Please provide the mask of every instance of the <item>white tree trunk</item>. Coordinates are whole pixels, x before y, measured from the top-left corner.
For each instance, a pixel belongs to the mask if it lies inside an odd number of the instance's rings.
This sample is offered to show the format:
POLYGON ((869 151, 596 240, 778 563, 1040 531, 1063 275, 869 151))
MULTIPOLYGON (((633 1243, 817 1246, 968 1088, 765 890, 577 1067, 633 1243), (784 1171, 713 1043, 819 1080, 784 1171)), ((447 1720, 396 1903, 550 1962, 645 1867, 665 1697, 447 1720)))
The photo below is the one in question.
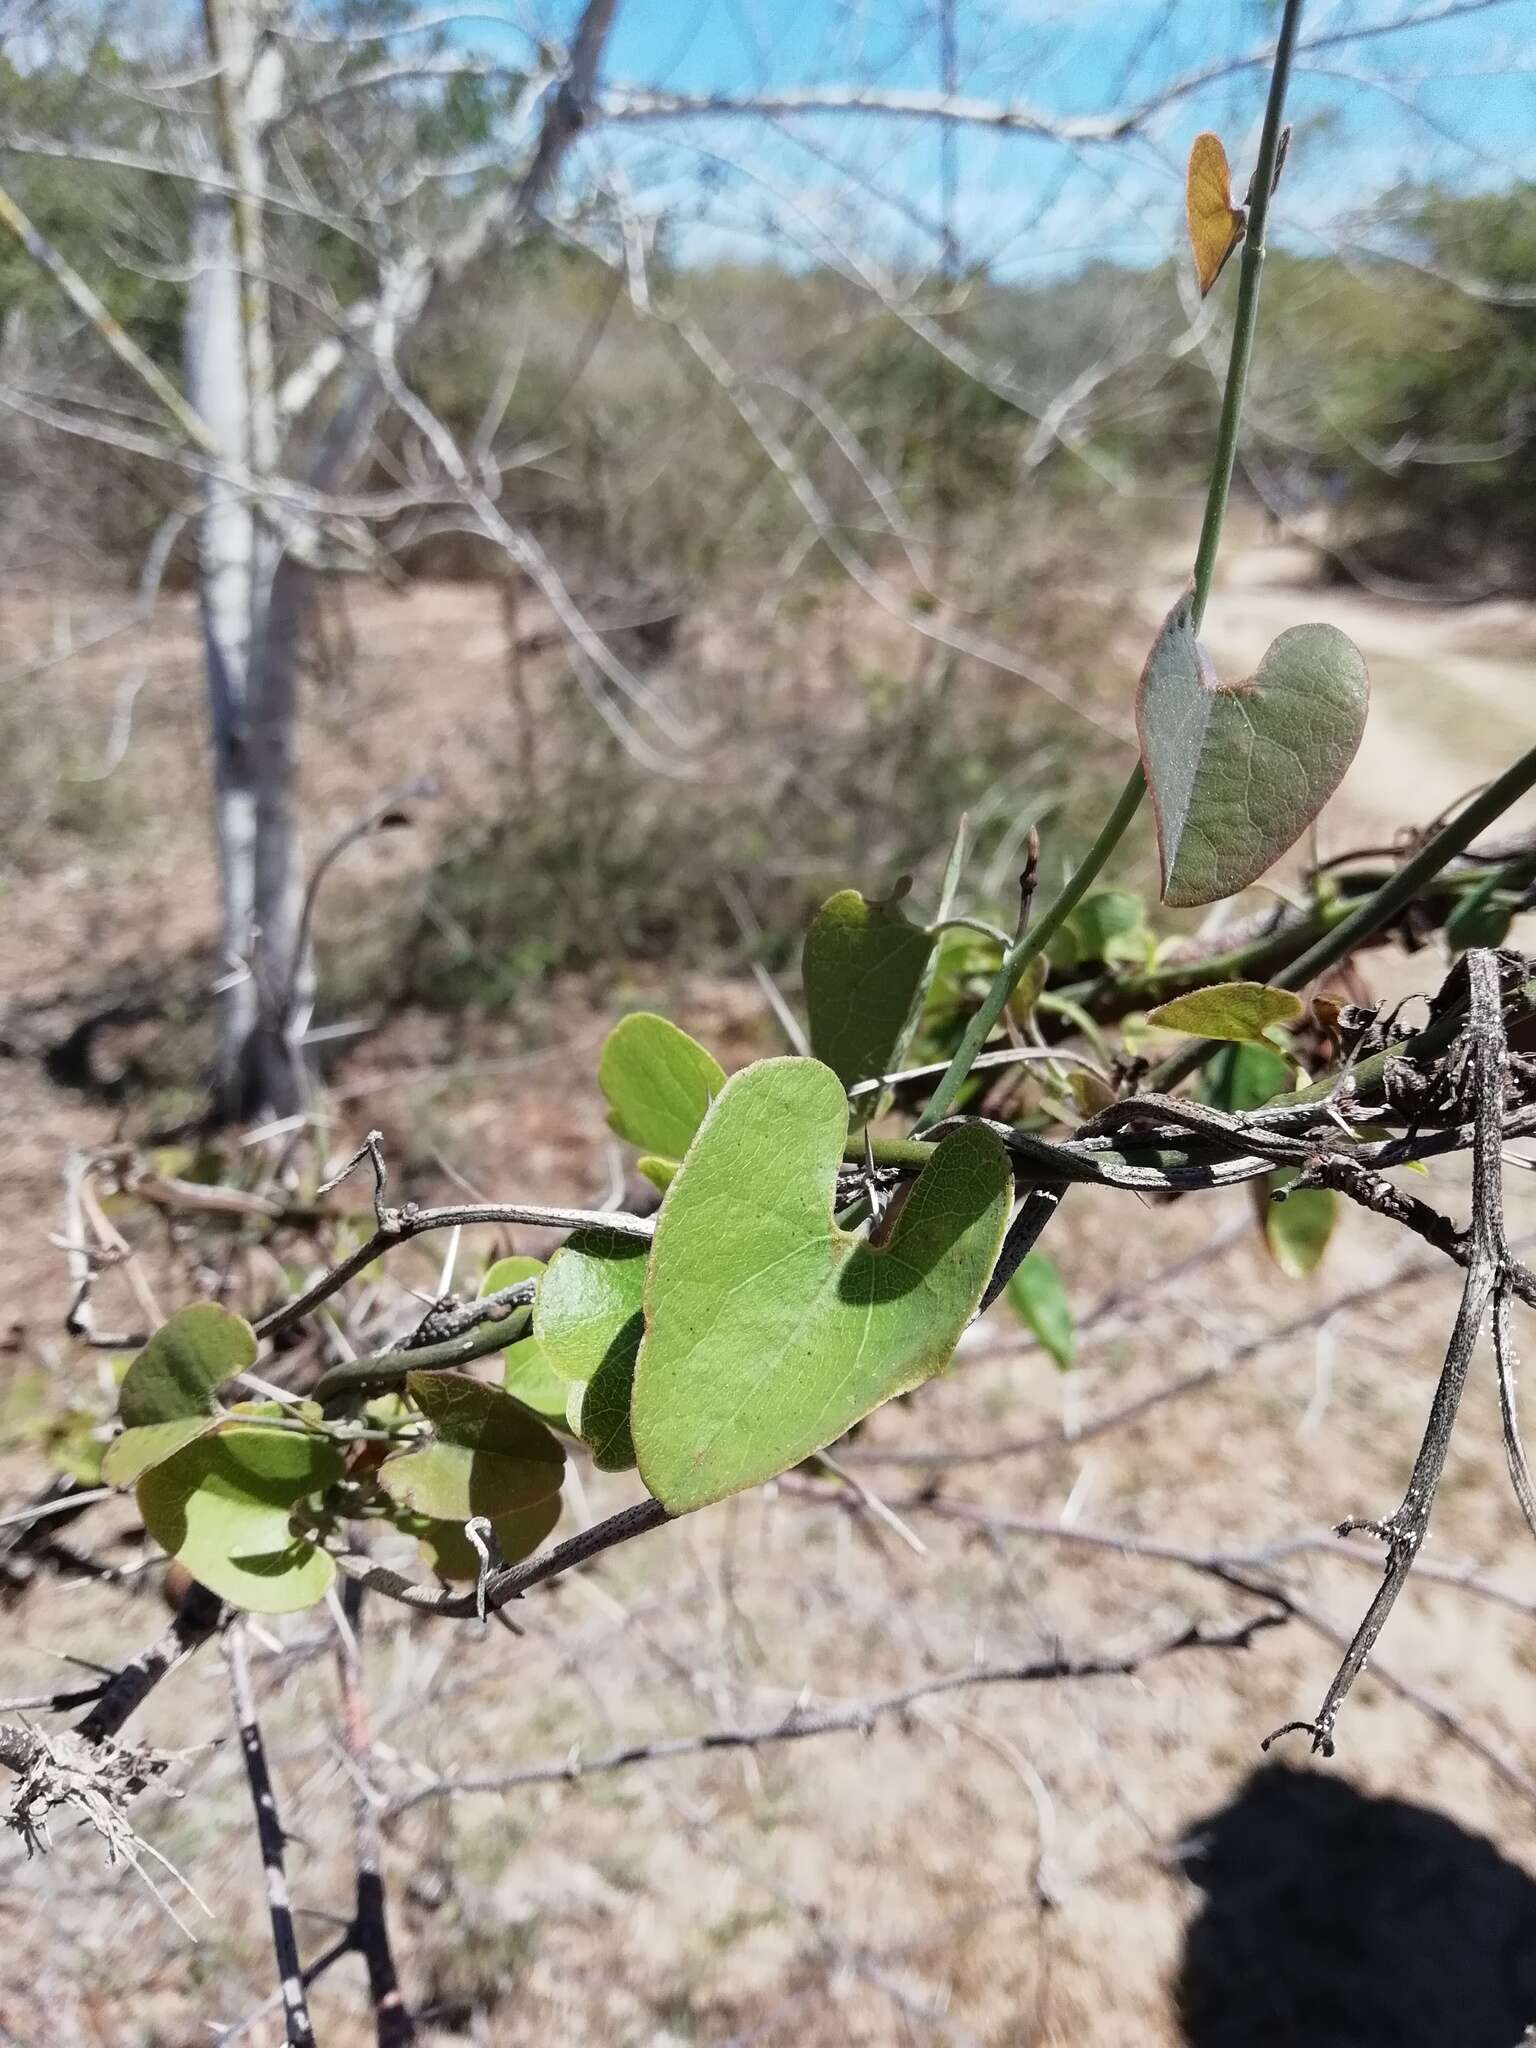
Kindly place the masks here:
POLYGON ((188 394, 231 468, 258 480, 256 491, 210 477, 199 527, 199 590, 213 754, 222 964, 214 1106, 223 1118, 290 1113, 302 1104, 305 1078, 300 1036, 311 996, 311 970, 299 944, 303 876, 295 801, 297 678, 310 572, 286 557, 274 506, 261 503, 259 480, 274 475, 278 450, 261 214, 261 124, 275 108, 281 89, 280 57, 257 42, 259 0, 205 0, 210 50, 218 65, 219 157, 241 189, 237 200, 205 191, 196 205, 184 349, 188 394))
MULTIPOLYGON (((242 1105, 246 1051, 256 1030, 257 998, 251 957, 256 916, 257 798, 247 732, 257 543, 255 508, 230 483, 210 477, 198 529, 198 586, 213 763, 215 833, 220 887, 220 972, 215 1094, 220 1114, 237 1115, 242 1105)), ((204 194, 194 209, 192 243, 193 272, 186 304, 184 351, 188 396, 216 434, 228 462, 243 468, 247 442, 239 310, 239 280, 229 207, 224 199, 204 194)))

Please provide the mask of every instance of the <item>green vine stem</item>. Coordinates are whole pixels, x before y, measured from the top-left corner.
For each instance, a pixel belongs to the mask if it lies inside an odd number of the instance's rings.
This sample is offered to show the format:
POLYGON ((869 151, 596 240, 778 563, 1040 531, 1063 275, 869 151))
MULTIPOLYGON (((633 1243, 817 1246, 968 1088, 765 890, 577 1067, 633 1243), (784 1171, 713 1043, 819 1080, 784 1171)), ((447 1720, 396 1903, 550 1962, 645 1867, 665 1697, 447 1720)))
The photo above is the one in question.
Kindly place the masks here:
POLYGON ((478 1325, 469 1331, 434 1344, 369 1356, 332 1367, 316 1382, 309 1397, 327 1405, 344 1398, 380 1394, 403 1385, 410 1374, 418 1371, 462 1366, 506 1348, 527 1334, 531 1314, 526 1310, 478 1325))
MULTIPOLYGON (((1264 258, 1267 219, 1280 153, 1284 105, 1304 0, 1286 0, 1271 76, 1240 267, 1238 291, 1215 453, 1193 573, 1193 625, 1198 631, 1207 604, 1235 466, 1244 395, 1255 332, 1264 258)), ((974 1062, 1001 1017, 1025 970, 1042 951, 1094 882, 1140 808, 1147 786, 1139 760, 1094 842, 1053 903, 1005 952, 999 971, 915 1127, 916 1136, 950 1113, 974 1062)))
POLYGON ((1048 909, 1011 944, 987 993, 970 1022, 949 1065, 914 1128, 914 1137, 948 1115, 977 1057, 997 1023, 1029 963, 1039 955, 1088 890, 1123 835, 1139 807, 1145 791, 1145 782, 1138 762, 1089 851, 1048 909))
MULTIPOLYGON (((1375 934, 1410 903, 1466 847, 1536 784, 1536 750, 1534 746, 1519 758, 1434 836, 1368 899, 1274 978, 1277 986, 1299 991, 1375 934)), ((1157 1068, 1148 1078, 1147 1087, 1167 1091, 1198 1070, 1221 1047, 1217 1041, 1197 1041, 1157 1068)))
MULTIPOLYGON (((1109 970, 1050 992, 1057 1001, 1077 1006, 1101 1024, 1182 993, 1231 980, 1262 980, 1274 985, 1278 977, 1315 944, 1344 924, 1398 872, 1397 867, 1378 862, 1331 877, 1335 887, 1306 907, 1257 925, 1254 936, 1220 951, 1176 956, 1137 973, 1109 970)), ((1488 861, 1442 869, 1416 896, 1414 907, 1432 929, 1444 926, 1467 897, 1492 882, 1496 889, 1519 897, 1536 882, 1536 839, 1534 835, 1530 851, 1498 864, 1488 861)), ((1364 944, 1379 941, 1383 935, 1379 928, 1364 944)))

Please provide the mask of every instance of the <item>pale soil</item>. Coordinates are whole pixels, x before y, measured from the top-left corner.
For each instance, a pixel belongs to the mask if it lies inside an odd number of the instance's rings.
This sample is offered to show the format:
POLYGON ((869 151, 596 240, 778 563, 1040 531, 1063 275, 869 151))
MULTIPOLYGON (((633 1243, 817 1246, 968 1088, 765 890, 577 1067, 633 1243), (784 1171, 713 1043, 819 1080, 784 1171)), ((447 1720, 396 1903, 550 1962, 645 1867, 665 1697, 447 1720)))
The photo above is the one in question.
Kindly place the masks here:
MULTIPOLYGON (((1113 2048, 1511 2048, 1536 2012, 1535 1643, 1536 1557, 1508 1492, 1488 1360, 1471 1385, 1430 1557, 1474 1561, 1517 1599, 1505 1606, 1429 1580, 1410 1587, 1326 1765, 1291 1741, 1279 1777, 1261 1776, 1260 1737, 1318 1702, 1337 1651, 1298 1621, 1260 1634, 1246 1652, 1188 1651, 1129 1677, 947 1694, 876 1730, 420 1807, 389 1829, 388 1865, 407 1991, 447 2015, 430 2038, 516 2048, 935 2043, 1113 2048), (1213 1842, 1201 1886, 1184 1866, 1193 1837, 1213 1842)), ((904 1506, 922 1556, 875 1521, 780 1490, 716 1508, 525 1604, 525 1640, 372 1613, 378 1784, 394 1795, 431 1770, 490 1772, 722 1724, 774 1722, 798 1699, 857 1700, 981 1660, 1117 1653, 1261 1609, 1262 1601, 1175 1565, 1022 1534, 992 1536, 904 1506)), ((1249 1235, 1151 1303, 1135 1304, 1137 1283, 1247 1214, 1243 1195, 1159 1207, 1077 1192, 1052 1240, 1080 1304, 1126 1288, 1133 1303, 1084 1333, 1079 1368, 1060 1377, 997 1315, 948 1378, 872 1422, 859 1449, 978 1448, 1087 1420, 1204 1367, 1226 1367, 1240 1342, 1339 1299, 1338 1313, 1118 1431, 948 1473, 943 1497, 1194 1550, 1248 1551, 1396 1501, 1457 1295, 1449 1270, 1349 1306, 1409 1252, 1377 1221, 1351 1218, 1313 1282, 1280 1283, 1249 1235)), ((179 2048, 248 2013, 273 1985, 240 1762, 227 1741, 188 1760, 182 1801, 141 1801, 142 1830, 196 1884, 216 1918, 193 1949, 134 1878, 70 1838, 45 1862, 0 1849, 0 2043, 179 2048)), ((1212 602, 1208 634, 1222 663, 1251 665, 1281 625, 1329 617, 1358 638, 1376 679, 1367 749, 1323 829, 1326 848, 1427 818, 1529 737, 1529 618, 1507 621, 1520 654, 1489 653, 1501 619, 1300 588, 1286 551, 1250 549, 1212 602)), ((346 1117, 382 1124, 411 1190, 444 1191, 432 1150, 500 1194, 598 1199, 610 1173, 592 1075, 605 1017, 569 1007, 543 1054, 487 1027, 457 1077, 401 1082, 447 1050, 439 1026, 410 1019, 348 1064, 346 1117)), ((39 869, 7 892, 3 963, 9 987, 92 988, 146 954, 169 961, 202 939, 205 859, 187 641, 153 681, 137 738, 161 785, 107 841, 42 835, 39 869)), ((443 589, 359 609, 370 713, 331 733, 317 839, 426 759, 472 802, 501 661, 491 598, 443 589)), ((88 1395, 98 1373, 59 1337, 58 1176, 67 1147, 110 1137, 115 1115, 52 1090, 29 1059, 0 1061, 9 1156, 0 1221, 7 1312, 26 1332, 0 1378, 17 1413, 39 1382, 88 1395)), ((258 1664, 300 1907, 318 1916, 347 1912, 350 1783, 338 1758, 323 1614, 274 1624, 286 1658, 258 1664)), ((53 1586, 12 1608, 0 1693, 30 1694, 60 1682, 59 1653, 112 1661, 159 1626, 155 1595, 53 1586)), ((207 1651, 156 1694, 142 1731, 179 1748, 225 1728, 221 1663, 207 1651)), ((671 991, 673 1010, 735 1064, 776 1045, 752 989, 671 991)), ((1352 1627, 1376 1582, 1372 1570, 1312 1555, 1288 1567, 1298 1596, 1334 1629, 1352 1627)), ((369 2041, 354 1962, 315 1993, 324 2048, 369 2041)), ((114 670, 101 661, 59 683, 98 733, 114 670)), ((634 1483, 584 1473, 569 1523, 634 1497, 634 1483)), ((861 1464, 859 1474, 893 1501, 921 1487, 924 1470, 861 1464)), ((1530 1177, 1511 1173, 1512 1228, 1536 1227, 1530 1177)), ((1460 1174, 1445 1166, 1414 1190, 1457 1207, 1460 1174)), ((9 1457, 12 1499, 35 1480, 35 1458, 9 1457)), ((335 1923, 306 1916, 305 1949, 323 1947, 335 1923)), ((97 1526, 129 1536, 132 1511, 113 1504, 97 1526)), ((436 1249, 400 1274, 430 1288, 436 1249)), ((1424 954, 1409 985, 1433 985, 1439 962, 1424 954)))

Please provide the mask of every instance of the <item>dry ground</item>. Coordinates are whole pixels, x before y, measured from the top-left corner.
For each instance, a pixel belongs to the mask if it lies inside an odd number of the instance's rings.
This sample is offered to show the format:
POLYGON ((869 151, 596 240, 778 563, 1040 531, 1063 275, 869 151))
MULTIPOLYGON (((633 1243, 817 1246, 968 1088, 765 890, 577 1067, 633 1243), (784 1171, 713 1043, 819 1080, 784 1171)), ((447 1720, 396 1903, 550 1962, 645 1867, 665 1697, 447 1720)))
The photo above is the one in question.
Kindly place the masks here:
MULTIPOLYGON (((1294 1742, 1265 1763, 1258 1739, 1316 1701, 1375 1580, 1371 1566, 1308 1550, 1284 1566, 1308 1616, 1261 1632, 1245 1652, 1186 1649, 1129 1675, 941 1694, 872 1730, 418 1804, 386 1829, 405 1983, 439 2041, 523 2044, 1068 2044, 1076 2048, 1512 2048, 1536 2013, 1535 1561, 1504 1478, 1488 1362, 1470 1390, 1430 1558, 1475 1564, 1499 1598, 1426 1578, 1410 1589, 1325 1765, 1294 1742)), ((774 1723, 798 1701, 856 1701, 980 1661, 1135 1653, 1266 1608, 1263 1598, 1112 1538, 1196 1554, 1258 1551, 1394 1503, 1419 1429, 1456 1294, 1455 1281, 1370 1219, 1352 1219, 1312 1283, 1282 1285, 1255 1248, 1242 1195, 1156 1207, 1078 1191, 1053 1239, 1085 1317, 1079 1368, 1061 1377, 997 1314, 946 1379, 878 1416, 849 1451, 849 1469, 893 1504, 914 1543, 834 1490, 770 1489, 649 1537, 526 1606, 524 1639, 370 1612, 379 1790, 395 1798, 442 1774, 519 1769, 712 1726, 774 1723), (987 1528, 943 1512, 968 1503, 1032 1521, 1034 1530, 987 1528), (1161 1389, 1170 1397, 1104 1432, 1094 1421, 1161 1389), (937 1456, 963 1448, 999 1454, 952 1468, 937 1456), (1142 1281, 1200 1257, 1149 1297, 1142 1281)), ((272 1987, 241 1769, 227 1739, 188 1758, 177 1801, 147 1796, 139 1824, 207 1900, 190 1943, 130 1872, 103 1869, 95 1843, 66 1839, 46 1861, 0 1849, 0 2042, 187 2048, 253 2012, 272 1987)), ((1370 739, 1324 835, 1420 821, 1503 761, 1528 728, 1530 618, 1394 607, 1347 593, 1299 591, 1285 551, 1251 551, 1211 611, 1217 657, 1247 664, 1282 624, 1328 616, 1360 639, 1378 681, 1370 739)), ((202 824, 188 801, 200 755, 185 632, 145 689, 129 783, 99 785, 78 832, 41 820, 33 869, 8 885, 3 950, 11 988, 99 989, 144 953, 143 900, 156 904, 158 959, 203 941, 202 824)), ((432 1152, 503 1195, 591 1200, 610 1174, 591 1074, 606 1017, 567 1003, 532 1051, 514 1027, 484 1027, 442 1073, 443 1026, 410 1019, 358 1052, 340 1076, 343 1120, 381 1123, 415 1190, 442 1185, 432 1152)), ((329 733, 336 822, 427 760, 471 801, 486 757, 475 741, 500 666, 493 599, 438 589, 358 614, 370 715, 329 733)), ((51 1088, 25 1049, 0 1064, 8 1153, 0 1237, 16 1349, 0 1367, 14 1419, 40 1392, 90 1394, 98 1371, 57 1335, 64 1276, 49 1240, 68 1146, 110 1137, 116 1113, 51 1088)), ((347 1905, 351 1782, 337 1749, 327 1625, 322 1614, 279 1623, 257 1665, 307 1948, 322 1948, 347 1905)), ((159 1625, 152 1572, 117 1590, 53 1584, 10 1609, 2 1693, 55 1686, 61 1653, 112 1662, 159 1625)), ((62 740, 88 755, 117 687, 109 660, 61 667, 49 714, 15 727, 12 764, 56 776, 62 740)), ((154 1697, 143 1733, 179 1748, 225 1728, 221 1662, 206 1651, 154 1697)), ((669 990, 675 1012, 736 1064, 773 1043, 750 985, 669 990)), ((369 2041, 351 1961, 314 1994, 324 2048, 369 2041)), ((634 1497, 634 1483, 583 1472, 570 1523, 634 1497)), ((97 1525, 136 1557, 130 1510, 112 1504, 97 1525)), ((14 1449, 1 1467, 13 1497, 35 1481, 36 1463, 14 1449)), ((1536 1228, 1526 1176, 1510 1175, 1515 1227, 1536 1228)), ((1458 1174, 1438 1168, 1429 1194, 1455 1205, 1458 1174)), ((278 2040, 269 2016, 239 2038, 278 2040)))

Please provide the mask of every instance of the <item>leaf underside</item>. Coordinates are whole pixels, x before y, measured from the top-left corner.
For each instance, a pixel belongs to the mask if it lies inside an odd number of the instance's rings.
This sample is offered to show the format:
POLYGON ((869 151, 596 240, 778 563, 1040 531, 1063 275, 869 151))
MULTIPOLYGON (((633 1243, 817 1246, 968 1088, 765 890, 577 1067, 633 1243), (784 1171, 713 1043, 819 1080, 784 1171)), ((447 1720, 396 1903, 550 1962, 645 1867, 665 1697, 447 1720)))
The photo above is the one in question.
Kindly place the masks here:
POLYGON ((710 1103, 724 1084, 724 1072, 708 1051, 667 1019, 649 1012, 635 1012, 622 1019, 605 1040, 599 1063, 599 1084, 610 1106, 608 1121, 615 1133, 644 1152, 669 1160, 681 1158, 710 1103))
POLYGON ((1250 885, 1292 846, 1336 789, 1358 749, 1368 709, 1369 683, 1364 661, 1347 637, 1327 624, 1292 627, 1273 642, 1251 679, 1236 686, 1222 686, 1192 627, 1192 591, 1186 591, 1172 609, 1150 652, 1137 693, 1137 721, 1143 766, 1155 809, 1165 903, 1182 907, 1217 901, 1250 885))

